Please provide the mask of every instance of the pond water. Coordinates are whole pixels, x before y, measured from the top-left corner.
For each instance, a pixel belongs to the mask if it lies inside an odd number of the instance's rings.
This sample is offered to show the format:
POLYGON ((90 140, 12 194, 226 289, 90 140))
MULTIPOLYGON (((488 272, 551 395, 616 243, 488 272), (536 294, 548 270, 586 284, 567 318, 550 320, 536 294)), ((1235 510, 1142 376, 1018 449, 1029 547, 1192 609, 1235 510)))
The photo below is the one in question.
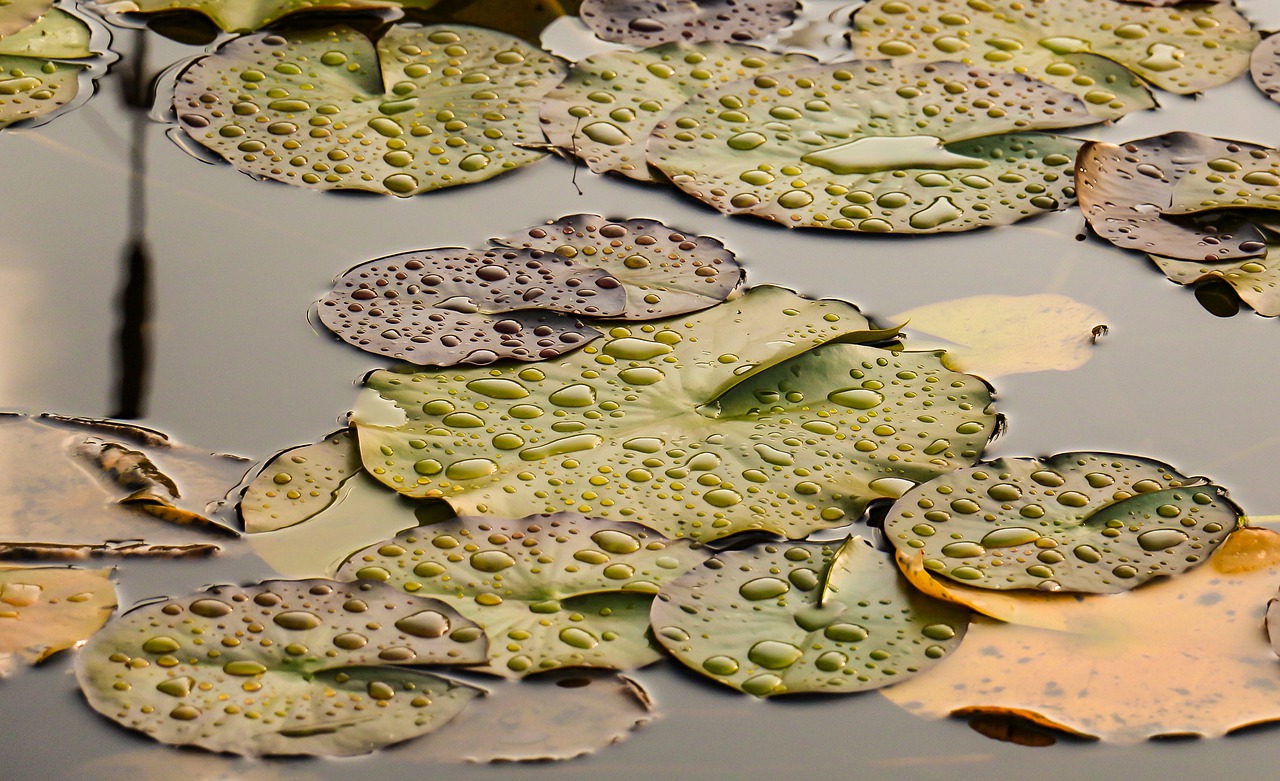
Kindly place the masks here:
MULTIPOLYGON (((656 219, 689 232, 718 236, 739 255, 751 283, 777 283, 810 295, 840 297, 881 318, 927 303, 980 294, 1062 293, 1103 311, 1110 329, 1083 368, 1007 376, 993 382, 1010 427, 987 451, 988 457, 1045 455, 1077 449, 1146 454, 1221 483, 1252 516, 1280 514, 1273 450, 1280 447, 1280 328, 1246 310, 1234 318, 1216 318, 1145 260, 1089 238, 1077 209, 994 230, 927 238, 830 235, 723 217, 669 189, 576 171, 568 161, 549 159, 487 183, 408 199, 328 195, 252 180, 228 167, 193 160, 155 125, 146 128, 145 235, 153 262, 152 349, 144 423, 199 447, 261 459, 285 447, 314 441, 338 426, 364 373, 382 364, 312 328, 306 312, 338 273, 366 259, 424 247, 475 245, 558 216, 582 211, 656 219)), ((1161 742, 1127 748, 1065 741, 1035 750, 985 739, 961 721, 921 722, 875 694, 758 703, 697 680, 665 662, 634 674, 654 694, 661 717, 623 743, 570 763, 430 767, 402 749, 354 760, 247 763, 166 748, 124 732, 82 705, 66 657, 0 683, 6 778, 324 779, 441 777, 463 779, 771 779, 832 772, 864 779, 1211 777, 1226 767, 1269 767, 1274 757, 1274 730, 1217 740, 1161 742)), ((115 411, 117 301, 130 234, 130 144, 138 126, 123 106, 116 79, 108 79, 93 101, 43 127, 0 132, 0 284, 5 290, 0 409, 105 417, 115 411)), ((1196 99, 1160 94, 1164 108, 1072 134, 1118 142, 1180 129, 1280 146, 1280 108, 1239 80, 1196 99)), ((119 570, 123 603, 212 583, 268 576, 265 564, 212 561, 189 564, 124 563, 119 570)), ((155 69, 199 50, 152 36, 149 64, 155 69)), ((1266 0, 1243 4, 1267 28, 1266 0)), ((131 33, 116 30, 119 45, 128 46, 131 33)))

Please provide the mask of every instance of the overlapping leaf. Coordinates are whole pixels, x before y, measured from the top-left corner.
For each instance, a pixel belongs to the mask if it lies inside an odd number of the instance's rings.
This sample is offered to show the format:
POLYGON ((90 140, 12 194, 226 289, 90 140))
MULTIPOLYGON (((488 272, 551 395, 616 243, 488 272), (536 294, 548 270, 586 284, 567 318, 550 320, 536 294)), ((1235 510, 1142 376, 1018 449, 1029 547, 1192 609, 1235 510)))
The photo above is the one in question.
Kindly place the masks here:
POLYGON ((406 196, 434 189, 484 180, 540 158, 544 153, 526 147, 543 139, 537 127, 536 101, 564 75, 561 62, 512 36, 471 27, 394 25, 375 43, 348 27, 237 38, 186 69, 179 78, 173 101, 178 122, 189 135, 250 175, 318 189, 355 189, 406 196))
POLYGON ((1070 165, 1081 143, 1073 139, 1023 131, 1074 126, 1097 121, 1078 99, 1053 87, 1016 74, 1001 74, 953 63, 901 64, 883 60, 846 62, 764 76, 707 89, 667 116, 655 129, 648 146, 650 163, 664 172, 677 187, 728 214, 752 214, 792 227, 820 227, 871 232, 921 233, 963 230, 1010 223, 1031 215, 1063 208, 1075 197, 1070 165))
POLYGON ((89 81, 104 73, 107 59, 91 47, 92 28, 83 18, 48 3, 21 0, 0 7, 0 128, 22 121, 48 116, 86 99, 91 92, 89 81))
POLYGON ((69 568, 0 566, 0 675, 7 674, 15 661, 31 664, 38 663, 53 654, 80 644, 107 622, 117 604, 115 589, 110 579, 110 570, 90 570, 69 568))
POLYGON ((1152 255, 1151 258, 1170 280, 1185 285, 1194 285, 1217 279, 1225 281, 1245 303, 1252 307, 1258 314, 1270 317, 1280 316, 1280 276, 1276 273, 1280 265, 1280 239, 1274 231, 1259 225, 1267 245, 1266 254, 1262 257, 1231 261, 1209 262, 1191 261, 1152 255))
POLYGON ((885 534, 903 553, 924 552, 924 567, 939 575, 982 588, 1112 593, 1131 589, 1157 576, 1174 575, 1198 564, 1237 527, 1240 512, 1222 489, 1203 478, 1185 477, 1167 465, 1150 459, 1101 453, 1064 453, 1045 459, 999 459, 952 472, 908 492, 891 510, 885 521, 885 534))
POLYGON ((296 13, 408 8, 428 9, 438 4, 439 0, 91 0, 90 4, 105 15, 131 13, 154 14, 185 10, 204 15, 225 32, 251 32, 267 26, 289 15, 296 13))
POLYGON ((581 18, 598 36, 606 40, 648 46, 679 41, 744 41, 762 37, 787 25, 795 15, 797 0, 650 0, 583 0, 580 9, 581 18))
POLYGON ((247 486, 238 507, 246 532, 253 533, 269 532, 295 525, 314 516, 336 501, 341 487, 362 471, 353 433, 343 428, 319 442, 283 451, 271 459, 247 486))
POLYGON ((1176 215, 1192 214, 1212 210, 1245 208, 1271 210, 1280 210, 1280 150, 1258 147, 1251 144, 1236 143, 1229 146, 1221 156, 1189 165, 1175 186, 1171 203, 1165 213, 1176 215))

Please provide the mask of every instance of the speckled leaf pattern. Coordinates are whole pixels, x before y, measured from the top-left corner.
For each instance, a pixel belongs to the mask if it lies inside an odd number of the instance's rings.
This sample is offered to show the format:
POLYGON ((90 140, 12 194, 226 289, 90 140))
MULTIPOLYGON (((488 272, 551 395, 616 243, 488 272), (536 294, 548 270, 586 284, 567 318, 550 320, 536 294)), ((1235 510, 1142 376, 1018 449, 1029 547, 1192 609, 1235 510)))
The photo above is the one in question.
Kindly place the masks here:
POLYGON ((649 602, 660 586, 707 557, 686 542, 673 542, 638 524, 595 520, 568 512, 507 521, 487 518, 460 518, 409 531, 352 555, 340 570, 340 576, 389 582, 412 593, 442 598, 483 627, 491 639, 489 669, 499 674, 519 676, 561 667, 588 666, 627 669, 657 660, 647 638, 649 602))
POLYGON ((246 532, 257 533, 273 531, 291 526, 309 519, 333 504, 341 487, 350 479, 363 471, 360 462, 353 432, 343 428, 317 443, 289 449, 278 454, 267 463, 247 486, 237 507, 246 532))
POLYGON ((318 303, 320 322, 345 341, 364 350, 422 365, 489 364, 502 358, 533 361, 556 357, 600 337, 600 333, 569 315, 600 317, 621 315, 626 309, 627 293, 608 271, 540 250, 514 249, 466 250, 454 247, 411 252, 374 260, 351 269, 336 281, 333 291, 318 303))
POLYGON ((706 90, 664 118, 649 140, 649 162, 664 172, 677 187, 728 214, 752 214, 792 227, 819 227, 870 232, 930 233, 1006 224, 1034 214, 1065 208, 1075 196, 1070 165, 1081 142, 1051 135, 1013 132, 1087 124, 1097 121, 1075 97, 1023 76, 993 73, 953 63, 903 65, 883 60, 846 62, 759 77, 706 90))
POLYGON ((765 286, 702 313, 612 330, 608 339, 553 363, 433 373, 371 373, 353 416, 366 469, 388 485, 415 497, 442 497, 463 514, 519 516, 568 508, 590 516, 637 521, 671 536, 709 540, 750 529, 765 529, 796 538, 856 517, 871 498, 899 496, 909 486, 976 460, 996 425, 989 389, 978 379, 945 369, 935 353, 898 353, 848 342, 873 342, 894 334, 873 329, 855 308, 840 301, 810 301, 783 289, 765 286))
POLYGON ((797 5, 796 0, 665 0, 583 0, 580 11, 581 18, 599 37, 611 41, 649 46, 678 41, 744 41, 762 37, 787 25, 794 17, 797 5))
POLYGON ((1273 34, 1264 39, 1254 48, 1250 58, 1250 75, 1255 85, 1273 101, 1280 102, 1280 36, 1273 34))
POLYGON ((1183 476, 1167 464, 1140 457, 1078 452, 1037 459, 1001 459, 954 471, 908 492, 890 511, 884 525, 886 536, 903 553, 924 552, 924 567, 939 575, 981 588, 1110 593, 1129 590, 1155 577, 1174 575, 1198 564, 1237 527, 1240 512, 1222 489, 1203 478, 1183 476))
POLYGON ((1280 265, 1280 239, 1270 231, 1264 231, 1268 249, 1263 257, 1232 261, 1214 262, 1189 261, 1152 255, 1151 259, 1170 280, 1183 285, 1192 285, 1212 279, 1222 279, 1233 288, 1241 300, 1250 306, 1260 315, 1270 317, 1280 316, 1280 274, 1276 273, 1280 265))
POLYGON ((702 310, 718 304, 736 293, 743 282, 744 272, 732 253, 716 238, 689 234, 669 228, 654 220, 637 219, 613 221, 593 214, 576 214, 492 242, 506 246, 533 248, 569 258, 584 266, 601 268, 622 283, 626 296, 625 311, 612 316, 624 320, 648 320, 702 310))
POLYGON ((90 0, 90 5, 105 15, 125 13, 166 13, 185 10, 203 14, 225 32, 251 32, 267 26, 291 14, 302 12, 348 12, 356 10, 393 9, 405 8, 428 9, 438 4, 439 0, 90 0))
POLYGON ((471 27, 394 25, 374 44, 362 34, 347 28, 239 37, 186 69, 179 78, 174 97, 175 112, 182 129, 247 174, 317 189, 356 189, 404 196, 487 179, 540 158, 544 153, 523 146, 543 141, 536 119, 536 101, 564 76, 561 62, 512 36, 471 27))
POLYGON ((542 128, 550 141, 562 151, 579 157, 596 173, 614 171, 640 181, 655 181, 645 160, 645 147, 651 132, 663 116, 705 88, 778 70, 788 70, 816 62, 805 55, 780 55, 747 45, 708 42, 695 44, 672 43, 636 52, 617 52, 597 54, 574 64, 564 82, 544 96, 541 111, 542 128))
POLYGON ((487 643, 478 627, 439 601, 410 596, 381 584, 308 580, 264 582, 251 587, 216 586, 188 597, 146 603, 126 613, 92 638, 78 658, 77 677, 90 704, 105 716, 163 742, 247 755, 309 754, 337 756, 359 754, 427 732, 451 718, 478 690, 392 664, 473 664, 484 661, 487 643))
POLYGON ((48 3, 31 3, 21 0, 4 7, 0 19, 0 85, 0 128, 25 120, 44 117, 74 104, 87 87, 86 68, 93 64, 95 77, 105 66, 105 62, 90 60, 96 56, 90 47, 91 29, 83 20, 58 8, 50 8, 48 3), (7 34, 5 20, 14 18, 27 20, 7 34), (24 11, 44 13, 39 19, 28 19, 24 11))
POLYGON ((873 0, 854 14, 853 48, 860 56, 890 56, 907 61, 956 60, 993 69, 1023 73, 1079 95, 1102 116, 1110 118, 1155 105, 1131 71, 1159 88, 1186 95, 1226 83, 1244 72, 1258 36, 1230 3, 1207 5, 1198 3, 1164 9, 1105 0, 873 0), (1072 57, 1081 54, 1098 55, 1116 63, 1113 67, 1072 57))
POLYGON ((1156 735, 1217 737, 1237 728, 1280 719, 1280 668, 1263 628, 1263 617, 1280 575, 1280 536, 1269 530, 1246 528, 1233 532, 1201 568, 1121 594, 1042 602, 1031 609, 1066 628, 1054 630, 975 617, 963 644, 939 667, 900 685, 883 689, 884 696, 917 715, 934 718, 978 713, 1015 714, 1057 729, 1119 743, 1137 743, 1156 735))
POLYGON ((788 693, 846 693, 882 687, 904 680, 942 659, 962 641, 968 622, 968 610, 915 592, 898 571, 891 558, 858 537, 839 543, 780 543, 723 553, 667 586, 655 601, 651 616, 656 637, 683 665, 727 685, 760 697, 788 693))
POLYGON ((1219 209, 1238 208, 1280 210, 1280 150, 1267 148, 1260 149, 1252 145, 1236 144, 1221 156, 1190 165, 1175 186, 1171 204, 1165 213, 1176 215, 1190 214, 1219 209))
POLYGON ((79 645, 107 622, 118 604, 110 569, 92 570, 71 568, 2 566, 0 570, 0 675, 7 674, 14 660, 33 665, 55 653, 79 645))

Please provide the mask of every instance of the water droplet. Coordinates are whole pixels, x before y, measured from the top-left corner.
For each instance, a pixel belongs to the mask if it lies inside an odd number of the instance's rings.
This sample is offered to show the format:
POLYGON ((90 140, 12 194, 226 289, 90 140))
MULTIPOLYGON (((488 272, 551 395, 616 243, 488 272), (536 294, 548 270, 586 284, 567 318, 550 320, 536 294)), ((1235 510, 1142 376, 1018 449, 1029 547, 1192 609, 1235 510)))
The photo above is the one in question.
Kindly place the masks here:
POLYGON ((482 572, 492 573, 501 571, 515 565, 516 561, 513 557, 501 550, 489 550, 475 553, 470 557, 471 567, 482 572))
POLYGON ((727 676, 732 675, 738 671, 740 667, 738 661, 730 656, 722 655, 710 656, 702 662, 702 668, 713 675, 722 676, 727 676))
POLYGON ((288 611, 273 616, 273 622, 280 627, 290 630, 309 630, 319 627, 322 623, 321 618, 313 613, 306 611, 288 611))
POLYGON ((790 590, 790 585, 787 581, 774 577, 761 577, 749 581, 739 586, 739 592, 745 599, 756 600, 773 599, 786 593, 790 590))
POLYGON ((634 552, 640 549, 640 542, 633 536, 617 530, 603 530, 592 533, 591 538, 602 550, 615 554, 620 555, 634 552))
POLYGON ((598 639, 593 635, 585 630, 577 627, 568 627, 561 630, 558 636, 561 641, 573 647, 585 650, 589 650, 596 647, 599 643, 598 639))
POLYGON ((981 543, 984 548, 996 548, 1011 547, 1028 544, 1040 539, 1042 535, 1033 529, 1020 527, 1007 527, 992 531, 983 537, 981 543))
POLYGON ((733 506, 740 503, 743 499, 742 495, 737 492, 730 489, 721 488, 709 492, 704 495, 704 500, 713 506, 723 508, 733 506))
POLYGON ((529 396, 529 390, 519 383, 512 380, 499 378, 486 378, 469 382, 466 387, 476 393, 492 398, 507 400, 519 399, 529 396))
POLYGON ((263 664, 249 660, 237 660, 228 663, 223 666, 223 671, 229 675, 243 677, 250 677, 260 675, 266 673, 267 669, 263 664))
POLYGON ((200 599, 192 603, 189 608, 190 612, 198 616, 209 618, 216 618, 224 616, 232 612, 232 607, 226 603, 219 600, 211 599, 200 599))
POLYGON ((419 638, 436 638, 444 635, 450 630, 450 620, 443 614, 434 610, 424 610, 395 622, 395 627, 402 632, 419 638))
POLYGON ((595 390, 589 385, 580 383, 563 387, 551 394, 548 398, 551 403, 561 407, 585 407, 594 404, 596 400, 595 390))
POLYGON ((1183 543, 1189 539, 1189 535, 1177 529, 1156 529, 1139 534, 1137 540, 1140 546, 1145 550, 1153 552, 1167 550, 1183 543))
POLYGON ((493 460, 482 458, 460 460, 451 464, 445 470, 446 477, 455 480, 467 480, 483 478, 493 474, 498 471, 498 466, 493 460))
POLYGON ((783 669, 790 666, 800 659, 803 653, 799 648, 789 643, 773 640, 763 640, 754 644, 748 654, 748 658, 753 662, 767 669, 783 669))
POLYGON ((778 676, 773 674, 760 674, 744 681, 741 688, 745 692, 757 696, 765 696, 780 691, 784 688, 782 679, 778 676))
POLYGON ((873 390, 862 388, 849 388, 836 391, 828 395, 828 399, 837 404, 854 409, 865 410, 874 408, 884 403, 885 399, 883 395, 873 390))

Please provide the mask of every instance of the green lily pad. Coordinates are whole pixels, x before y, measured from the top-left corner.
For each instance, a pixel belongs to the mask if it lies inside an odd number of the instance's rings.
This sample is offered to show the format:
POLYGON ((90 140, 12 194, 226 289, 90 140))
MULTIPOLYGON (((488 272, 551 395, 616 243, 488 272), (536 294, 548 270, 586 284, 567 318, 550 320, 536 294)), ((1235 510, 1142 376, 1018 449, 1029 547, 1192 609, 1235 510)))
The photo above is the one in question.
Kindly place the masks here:
POLYGON ((450 719, 479 690, 394 664, 472 664, 484 661, 487 643, 478 627, 441 602, 406 595, 381 584, 306 580, 264 582, 253 587, 215 586, 189 597, 146 603, 121 616, 92 638, 78 658, 76 674, 91 707, 111 719, 163 742, 251 756, 293 754, 340 756, 359 754, 430 731, 450 719))
POLYGON ((614 221, 592 214, 578 214, 564 217, 505 238, 492 240, 495 244, 541 250, 575 260, 585 266, 602 268, 621 283, 626 295, 625 310, 610 317, 626 320, 648 320, 702 310, 718 304, 737 293, 745 276, 733 253, 712 237, 691 235, 671 229, 656 221, 641 219, 614 221))
POLYGON ((28 567, 2 566, 0 570, 0 676, 9 673, 15 661, 34 665, 57 652, 79 645, 107 622, 118 605, 110 569, 94 570, 54 567, 28 567))
POLYGON ((1171 203, 1164 213, 1174 215, 1184 215, 1222 209, 1251 209, 1280 210, 1280 150, 1241 143, 1227 144, 1221 156, 1188 164, 1184 173, 1175 186, 1171 203))
POLYGON ((970 586, 994 589, 1032 589, 1094 593, 1114 593, 1128 590, 1156 577, 1178 574, 1200 563, 1237 527, 1240 512, 1223 489, 1200 477, 1185 477, 1166 464, 1151 459, 1102 453, 1063 453, 1044 459, 1001 459, 958 470, 912 490, 893 506, 885 522, 885 534, 903 553, 923 552, 925 569, 970 586))
POLYGON ((706 558, 704 554, 686 543, 674 543, 640 524, 598 521, 569 512, 506 521, 487 518, 459 518, 404 532, 397 537, 353 554, 339 570, 339 576, 389 582, 412 593, 442 598, 483 627, 491 639, 489 671, 518 676, 564 667, 585 666, 625 669, 650 663, 659 657, 647 638, 649 602, 661 585, 706 558))
POLYGON ((1024 76, 993 73, 953 63, 905 65, 882 60, 846 62, 759 77, 707 89, 668 115, 655 129, 648 146, 650 163, 664 172, 676 186, 725 213, 758 215, 790 227, 821 227, 872 232, 931 233, 1007 224, 1031 215, 1065 208, 1075 196, 1070 167, 1081 141, 1024 131, 1097 122, 1077 98, 1024 76))
POLYGON ((0 7, 0 38, 5 38, 31 26, 52 9, 55 0, 11 0, 0 7))
POLYGON ((781 288, 763 286, 703 313, 610 330, 609 338, 559 360, 526 367, 512 366, 433 373, 373 372, 353 415, 365 468, 381 481, 410 496, 444 498, 460 513, 513 517, 568 508, 596 517, 638 521, 669 536, 709 540, 748 530, 766 530, 795 538, 856 518, 871 499, 900 496, 905 488, 976 460, 997 426, 989 389, 979 379, 947 370, 936 353, 895 353, 862 344, 892 337, 895 332, 876 330, 851 304, 808 300, 781 288))
POLYGON ((645 160, 645 146, 651 132, 666 114, 707 87, 767 73, 815 64, 813 59, 804 55, 778 55, 752 46, 710 42, 693 44, 672 43, 636 52, 615 52, 598 54, 575 63, 564 82, 544 96, 541 111, 542 127, 548 139, 562 151, 580 157, 594 173, 614 171, 640 181, 656 181, 645 160))
POLYGON ((337 280, 333 291, 318 303, 319 320, 343 340, 366 351, 386 355, 421 365, 489 364, 502 358, 533 361, 556 357, 600 337, 600 332, 585 326, 569 314, 597 317, 619 315, 625 310, 627 295, 610 271, 592 267, 543 250, 517 249, 466 250, 455 247, 396 254, 354 267, 337 280))
POLYGON ((543 141, 536 120, 536 101, 565 75, 560 61, 514 37, 473 27, 394 25, 375 43, 348 27, 237 38, 185 69, 177 81, 173 103, 179 124, 194 139, 249 175, 317 189, 357 189, 405 197, 435 189, 485 180, 545 156, 526 145, 543 141))
POLYGON ((50 8, 48 3, 31 3, 20 0, 4 7, 0 20, 0 88, 0 129, 18 122, 51 117, 84 101, 92 94, 91 82, 104 73, 109 59, 94 51, 91 45, 92 29, 85 20, 59 8, 50 8), (33 23, 28 23, 8 34, 3 33, 6 21, 13 13, 24 19, 23 8, 35 12, 39 7, 47 11, 33 23))
POLYGON ((344 12, 380 9, 428 9, 438 4, 440 0, 89 0, 91 6, 108 17, 119 14, 152 14, 186 10, 204 15, 225 32, 250 32, 258 30, 294 13, 325 12, 344 12))
POLYGON ((1255 85, 1273 101, 1280 102, 1280 36, 1273 34, 1264 39, 1256 46, 1251 55, 1250 62, 1250 75, 1255 85))
POLYGON ((861 56, 891 56, 905 62, 955 60, 982 67, 1025 74, 1080 96, 1100 117, 1113 118, 1155 105, 1138 76, 1159 88, 1181 94, 1195 93, 1231 81, 1247 69, 1250 52, 1259 39, 1246 20, 1228 3, 1213 5, 1198 3, 1169 8, 1132 5, 1106 0, 980 0, 872 0, 854 14, 853 48, 861 56))
POLYGON ((1250 306, 1260 315, 1270 317, 1280 316, 1280 276, 1277 272, 1280 267, 1280 236, 1270 231, 1263 230, 1268 249, 1263 257, 1211 263, 1183 260, 1152 255, 1151 259, 1170 280, 1183 285, 1195 285, 1216 279, 1224 280, 1235 292, 1241 300, 1250 306))
POLYGON ((730 41, 739 42, 759 38, 788 25, 795 15, 798 0, 651 0, 582 0, 579 13, 583 21, 603 40, 648 46, 679 41, 730 41))
POLYGON ((961 642, 969 622, 967 609, 932 598, 912 589, 890 558, 858 537, 840 543, 781 543, 724 553, 663 588, 652 608, 651 619, 657 638, 684 666, 727 685, 760 697, 788 693, 846 693, 883 687, 904 680, 941 660, 961 642))
POLYGON ((320 442, 283 451, 269 461, 247 487, 237 507, 247 533, 269 532, 295 525, 316 515, 335 502, 341 487, 350 479, 363 471, 355 445, 354 432, 344 428, 330 435, 320 442))

